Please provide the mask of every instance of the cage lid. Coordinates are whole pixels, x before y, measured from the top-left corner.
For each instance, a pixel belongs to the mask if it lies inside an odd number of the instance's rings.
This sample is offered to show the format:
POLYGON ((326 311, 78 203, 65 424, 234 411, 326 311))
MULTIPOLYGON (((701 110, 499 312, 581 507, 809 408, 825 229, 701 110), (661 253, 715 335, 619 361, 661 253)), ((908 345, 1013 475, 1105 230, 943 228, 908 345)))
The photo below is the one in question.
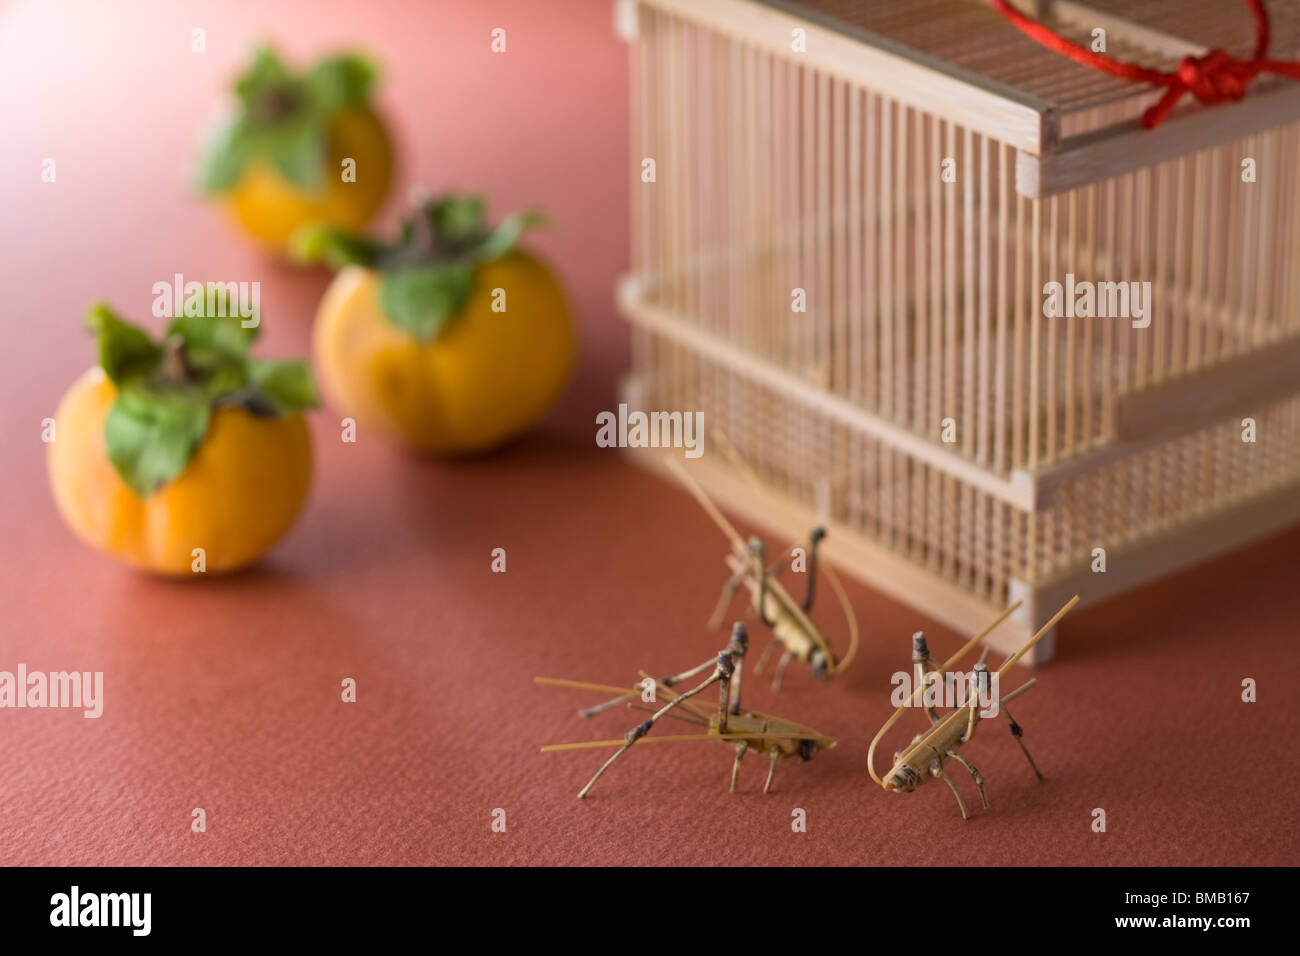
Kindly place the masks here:
MULTIPOLYGON (((808 57, 808 64, 1015 147, 1018 151, 1017 188, 1025 196, 1046 196, 1256 133, 1300 118, 1300 82, 1265 74, 1258 76, 1241 102, 1205 106, 1188 94, 1159 128, 1145 129, 1139 119, 1166 92, 1163 87, 1122 78, 1074 61, 1026 36, 985 0, 642 0, 646 4, 788 57, 808 57), (802 30, 802 50, 791 41, 795 30, 802 30)), ((1064 37, 1090 49, 1103 38, 1108 57, 1171 73, 1184 56, 1201 56, 1218 47, 1243 60, 1254 55, 1255 23, 1246 3, 1229 0, 1011 0, 1016 7, 1064 37)), ((1272 0, 1266 3, 1271 29, 1270 57, 1291 59, 1300 48, 1300 0, 1272 0)))

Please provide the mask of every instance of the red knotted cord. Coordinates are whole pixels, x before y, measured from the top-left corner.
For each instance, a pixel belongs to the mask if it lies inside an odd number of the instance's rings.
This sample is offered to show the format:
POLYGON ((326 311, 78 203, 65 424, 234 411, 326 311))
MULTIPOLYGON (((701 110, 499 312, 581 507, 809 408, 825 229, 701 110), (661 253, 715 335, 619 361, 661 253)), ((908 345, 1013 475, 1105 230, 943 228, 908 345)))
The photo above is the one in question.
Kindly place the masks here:
POLYGON ((1033 40, 1084 65, 1136 82, 1144 82, 1168 88, 1162 98, 1144 113, 1141 123, 1148 128, 1155 128, 1169 115, 1184 94, 1190 92, 1202 103, 1211 105, 1243 99, 1249 84, 1264 72, 1300 80, 1300 62, 1269 59, 1270 25, 1262 0, 1245 0, 1255 21, 1257 42, 1254 56, 1248 60, 1237 59, 1221 49, 1214 49, 1199 57, 1187 56, 1180 60, 1176 72, 1168 73, 1146 68, 1094 52, 1061 36, 1045 25, 1028 17, 1009 5, 1008 0, 991 0, 994 7, 1015 26, 1033 40))

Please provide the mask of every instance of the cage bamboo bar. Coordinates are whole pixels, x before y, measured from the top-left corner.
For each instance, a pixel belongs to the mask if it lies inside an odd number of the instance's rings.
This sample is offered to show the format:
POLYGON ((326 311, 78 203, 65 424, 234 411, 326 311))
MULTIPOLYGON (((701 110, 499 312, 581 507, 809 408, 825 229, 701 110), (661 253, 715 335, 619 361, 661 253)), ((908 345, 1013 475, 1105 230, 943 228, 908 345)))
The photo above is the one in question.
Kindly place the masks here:
MULTIPOLYGON (((653 158, 655 180, 632 182, 632 268, 619 293, 634 339, 625 397, 634 408, 700 410, 781 497, 775 505, 732 472, 722 455, 705 454, 696 472, 729 509, 788 532, 819 518, 831 526, 826 552, 861 577, 968 635, 1013 599, 1026 603, 999 641, 1014 648, 1071 592, 1089 604, 1300 520, 1300 180, 1300 84, 1261 77, 1241 102, 1205 108, 1190 97, 1155 131, 1136 122, 1161 91, 1082 66, 1029 40, 982 0, 619 0, 618 23, 631 48, 632 169, 653 158), (1045 317, 1043 287, 1071 276, 1085 283, 1151 283, 1145 327, 1127 318, 1045 317), (1093 572, 1093 548, 1106 549, 1106 573, 1093 572), (1244 443, 1242 418, 1255 419, 1256 442, 1244 443), (1256 181, 1243 181, 1243 161, 1255 162, 1256 181), (793 311, 799 289, 807 311, 793 311)), ((1210 0, 1043 0, 1028 11, 1085 46, 1102 28, 1110 56, 1164 70, 1215 45, 1248 57, 1255 41, 1245 5, 1210 0)), ((1292 56, 1300 45, 1300 0, 1270 2, 1274 56, 1292 56)), ((1051 640, 1038 644, 1036 662, 1051 657, 1051 640)))

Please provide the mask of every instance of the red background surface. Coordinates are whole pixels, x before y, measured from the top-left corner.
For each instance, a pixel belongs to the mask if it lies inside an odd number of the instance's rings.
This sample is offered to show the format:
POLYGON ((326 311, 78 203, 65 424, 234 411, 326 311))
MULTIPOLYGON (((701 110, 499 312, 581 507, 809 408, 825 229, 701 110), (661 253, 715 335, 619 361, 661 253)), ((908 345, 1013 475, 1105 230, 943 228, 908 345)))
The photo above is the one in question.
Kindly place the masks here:
MULTIPOLYGON (((993 807, 965 824, 938 782, 913 795, 883 794, 864 772, 866 744, 888 712, 889 674, 908 667, 911 631, 924 626, 938 656, 957 647, 957 637, 892 600, 851 585, 866 641, 855 667, 829 686, 793 669, 779 697, 751 678, 746 702, 840 736, 841 746, 806 765, 782 763, 773 796, 762 797, 763 761, 750 758, 738 796, 726 793, 731 753, 716 745, 660 745, 631 752, 583 804, 573 799, 604 753, 539 754, 542 743, 620 736, 636 719, 621 710, 586 723, 574 714, 592 695, 532 685, 536 673, 621 684, 638 670, 674 671, 709 657, 724 641, 703 628, 723 576, 723 540, 687 497, 592 444, 595 411, 613 407, 615 378, 626 361, 626 330, 612 308, 613 282, 627 260, 626 56, 605 1, 432 3, 205 2, 22 3, 0 5, 0 288, 0 449, 0 669, 104 671, 104 717, 57 710, 0 710, 0 864, 556 863, 1297 864, 1295 747, 1299 530, 1065 620, 1059 658, 1015 712, 1048 782, 1035 782, 1002 725, 988 724, 966 752, 987 777, 993 807), (317 480, 301 523, 259 567, 229 578, 177 583, 141 576, 83 548, 61 524, 48 491, 39 424, 93 356, 80 317, 101 296, 132 316, 148 317, 153 282, 172 276, 262 281, 265 355, 305 355, 311 317, 328 275, 273 265, 251 250, 186 189, 196 140, 253 40, 270 36, 294 57, 360 44, 386 63, 380 103, 401 140, 403 174, 387 222, 412 184, 482 189, 500 212, 531 203, 548 209, 561 226, 529 241, 555 264, 571 291, 584 342, 576 384, 544 429, 487 459, 426 462, 370 439, 340 443, 333 409, 314 416, 317 480), (489 53, 489 31, 507 28, 508 54, 489 53), (1239 701, 1244 676, 1259 680, 1259 703, 1239 701), (342 678, 357 679, 358 703, 339 701, 342 678), (208 833, 190 833, 192 808, 206 809, 208 833), (490 573, 494 547, 507 549, 508 573, 490 573), (207 53, 190 52, 193 27, 207 29, 207 53), (43 158, 57 160, 57 183, 39 182, 43 158), (807 811, 807 833, 791 833, 792 808, 807 811), (1089 829, 1096 807, 1108 812, 1107 833, 1089 829), (507 833, 490 831, 493 809, 506 810, 507 833)), ((843 624, 824 601, 828 631, 842 640, 843 624)), ((978 802, 969 778, 953 773, 970 803, 978 802)))

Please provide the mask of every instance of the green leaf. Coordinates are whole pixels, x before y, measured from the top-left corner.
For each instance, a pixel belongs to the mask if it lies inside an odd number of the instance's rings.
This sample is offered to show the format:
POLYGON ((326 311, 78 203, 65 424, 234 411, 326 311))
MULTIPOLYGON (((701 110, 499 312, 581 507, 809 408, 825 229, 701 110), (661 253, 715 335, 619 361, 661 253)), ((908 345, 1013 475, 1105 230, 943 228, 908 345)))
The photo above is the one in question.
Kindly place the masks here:
POLYGON ((550 219, 539 210, 523 210, 506 217, 476 250, 476 258, 480 261, 490 261, 501 257, 513 249, 522 233, 527 229, 548 224, 550 219))
POLYGON ((286 83, 290 80, 289 70, 274 48, 268 45, 260 45, 254 52, 248 68, 235 80, 234 89, 238 97, 247 105, 274 86, 286 83))
POLYGON ((539 210, 524 210, 510 215, 490 231, 485 225, 485 203, 482 196, 449 194, 425 202, 403 221, 395 241, 387 244, 321 225, 302 229, 293 242, 295 257, 302 261, 325 260, 336 269, 346 264, 359 264, 381 272, 382 278, 379 293, 382 311, 391 322, 421 342, 432 342, 449 320, 464 307, 472 292, 474 267, 509 253, 525 230, 549 221, 539 210))
POLYGON ((105 434, 108 457, 122 479, 140 498, 145 499, 179 475, 197 452, 206 435, 210 417, 207 397, 191 389, 164 390, 133 385, 120 390, 106 419, 105 434))
POLYGON ((328 58, 317 63, 309 72, 305 83, 317 108, 329 112, 339 111, 366 102, 378 71, 371 62, 359 56, 347 54, 328 58))
POLYGON ((232 290, 227 286, 236 284, 213 284, 212 309, 208 308, 208 284, 204 283, 204 290, 187 298, 180 314, 175 317, 168 328, 168 335, 181 335, 187 347, 187 357, 192 352, 212 350, 240 356, 247 352, 260 333, 260 317, 256 309, 248 319, 239 314, 238 287, 232 290))
POLYGON ((266 400, 276 415, 282 416, 296 413, 306 409, 318 407, 320 402, 311 369, 307 362, 299 361, 253 360, 249 363, 251 382, 259 397, 266 400))
POLYGON ((303 226, 295 234, 291 243, 291 254, 298 262, 309 263, 323 261, 336 270, 351 264, 374 266, 386 248, 381 243, 337 228, 319 224, 303 226))
POLYGON ((123 480, 142 499, 179 475, 204 442, 213 407, 237 404, 258 415, 282 416, 320 405, 309 366, 305 362, 253 360, 247 354, 260 328, 243 326, 241 316, 207 316, 206 297, 196 303, 197 293, 186 302, 204 314, 175 316, 162 344, 155 343, 146 333, 125 321, 102 302, 89 311, 88 324, 98 336, 101 363, 118 390, 104 427, 108 457, 123 480))
POLYGON ((203 154, 198 176, 198 188, 205 193, 214 194, 230 190, 237 182, 245 167, 254 155, 256 143, 254 136, 241 121, 232 121, 224 124, 216 131, 203 154))
POLYGON ((322 188, 325 180, 324 165, 327 159, 327 134, 321 126, 304 117, 290 124, 283 125, 267 133, 267 152, 276 171, 288 182, 307 192, 316 192, 322 188))
POLYGON ((185 351, 185 362, 188 367, 190 378, 210 402, 214 403, 229 395, 238 394, 248 386, 250 379, 249 362, 246 357, 214 350, 198 350, 186 346, 185 351))
POLYGON ((196 386, 212 401, 244 389, 249 381, 247 353, 260 332, 260 316, 255 312, 247 320, 239 314, 237 292, 219 284, 212 284, 213 295, 208 296, 208 284, 203 284, 203 289, 186 299, 180 315, 176 316, 168 327, 167 338, 179 346, 187 380, 196 386))
POLYGON ((486 205, 484 199, 477 195, 452 196, 437 199, 425 208, 435 234, 444 245, 454 248, 481 239, 484 231, 483 221, 486 205))
POLYGON ((472 266, 466 263, 453 261, 406 268, 384 274, 379 291, 381 306, 386 316, 396 325, 421 342, 432 342, 450 318, 463 308, 472 291, 472 266))
POLYGON ((164 351, 145 332, 121 318, 105 303, 98 303, 89 310, 87 320, 88 327, 97 334, 100 365, 114 385, 120 386, 149 375, 160 365, 164 351))

